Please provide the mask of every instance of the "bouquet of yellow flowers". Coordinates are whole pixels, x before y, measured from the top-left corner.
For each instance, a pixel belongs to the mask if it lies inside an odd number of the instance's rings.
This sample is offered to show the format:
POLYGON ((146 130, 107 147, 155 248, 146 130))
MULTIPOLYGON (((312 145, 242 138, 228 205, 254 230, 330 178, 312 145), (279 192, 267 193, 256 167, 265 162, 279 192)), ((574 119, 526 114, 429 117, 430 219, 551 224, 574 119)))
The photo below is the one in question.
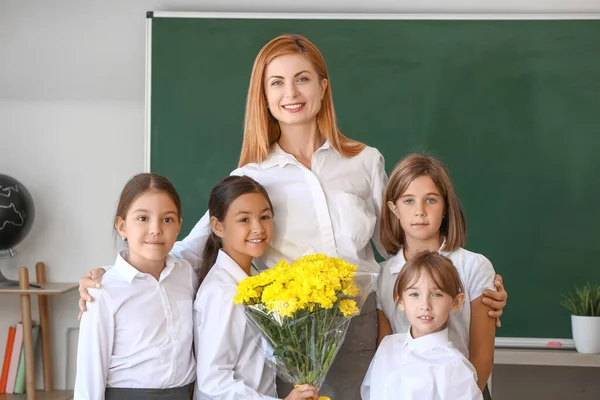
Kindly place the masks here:
POLYGON ((376 275, 369 273, 356 273, 356 266, 341 259, 318 254, 312 254, 299 259, 291 264, 283 261, 257 275, 248 277, 240 283, 234 300, 236 304, 243 304, 249 324, 260 332, 266 360, 283 380, 296 385, 307 383, 320 387, 344 339, 351 317, 359 313, 360 308, 373 288, 376 275))

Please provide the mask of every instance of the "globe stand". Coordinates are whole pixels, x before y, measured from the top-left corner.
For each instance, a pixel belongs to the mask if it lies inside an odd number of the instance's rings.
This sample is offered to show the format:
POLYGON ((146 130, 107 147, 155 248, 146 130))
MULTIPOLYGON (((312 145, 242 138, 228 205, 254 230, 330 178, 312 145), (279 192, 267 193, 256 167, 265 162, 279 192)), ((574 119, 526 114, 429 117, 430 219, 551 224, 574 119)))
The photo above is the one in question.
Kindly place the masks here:
POLYGON ((20 286, 18 281, 14 280, 11 280, 7 279, 0 271, 0 288, 15 287, 16 287, 20 286))
MULTIPOLYGON (((17 287, 19 286, 19 282, 15 280, 11 280, 7 278, 3 275, 1 271, 0 272, 0 288, 13 287, 17 287)), ((11 258, 15 257, 16 253, 13 248, 4 251, 0 251, 0 259, 4 259, 11 258)))

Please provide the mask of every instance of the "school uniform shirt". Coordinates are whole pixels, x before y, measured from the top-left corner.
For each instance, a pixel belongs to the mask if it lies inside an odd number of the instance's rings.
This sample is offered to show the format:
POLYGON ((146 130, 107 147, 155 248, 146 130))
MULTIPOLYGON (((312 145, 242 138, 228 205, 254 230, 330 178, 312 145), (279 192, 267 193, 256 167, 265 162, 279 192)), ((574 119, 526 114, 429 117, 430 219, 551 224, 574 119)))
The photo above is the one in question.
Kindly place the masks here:
MULTIPOLYGON (((269 248, 261 258, 254 260, 258 269, 274 266, 282 258, 289 262, 311 253, 319 253, 342 258, 358 266, 358 271, 379 272, 379 266, 375 259, 370 243, 372 238, 380 254, 386 254, 380 243, 379 225, 383 192, 387 181, 383 157, 377 149, 368 146, 354 158, 345 158, 332 147, 328 141, 312 155, 310 170, 275 143, 268 159, 261 163, 251 163, 235 170, 230 174, 249 176, 264 186, 270 197, 274 210, 275 229, 269 248)), ((197 269, 201 263, 202 252, 210 230, 207 212, 184 240, 175 244, 173 254, 188 261, 197 269)))
MULTIPOLYGON (((495 272, 490 261, 482 255, 460 248, 450 252, 443 251, 444 243, 438 252, 451 260, 456 268, 462 281, 465 291, 465 299, 462 310, 450 313, 448 326, 450 340, 465 357, 469 358, 469 332, 471 316, 470 302, 482 295, 485 289, 495 290, 494 282, 495 272)), ((377 300, 377 307, 383 311, 390 322, 393 333, 404 333, 408 331, 409 323, 404 312, 399 309, 394 301, 393 291, 396 280, 402 268, 406 262, 403 249, 400 249, 397 254, 381 264, 382 268, 378 281, 376 296, 377 300)))
POLYGON ((469 362, 448 340, 448 329, 415 339, 408 333, 389 335, 382 340, 370 365, 361 387, 361 394, 362 400, 483 400, 482 393, 477 385, 477 378, 475 369, 469 362))
POLYGON ((130 388, 171 388, 183 386, 195 380, 195 361, 192 350, 193 336, 192 306, 198 285, 198 278, 190 264, 186 261, 167 256, 165 267, 157 280, 149 274, 140 272, 126 261, 126 251, 117 256, 115 264, 102 276, 102 288, 88 290, 95 301, 86 303, 87 309, 81 319, 78 345, 77 370, 74 392, 74 399, 104 399, 105 387, 130 388))
POLYGON ((277 396, 274 370, 265 364, 265 360, 258 345, 261 337, 247 325, 243 305, 233 303, 239 282, 248 276, 236 262, 220 249, 216 262, 202 283, 194 304, 194 330, 197 367, 195 400, 255 400, 262 399, 275 400, 277 396))

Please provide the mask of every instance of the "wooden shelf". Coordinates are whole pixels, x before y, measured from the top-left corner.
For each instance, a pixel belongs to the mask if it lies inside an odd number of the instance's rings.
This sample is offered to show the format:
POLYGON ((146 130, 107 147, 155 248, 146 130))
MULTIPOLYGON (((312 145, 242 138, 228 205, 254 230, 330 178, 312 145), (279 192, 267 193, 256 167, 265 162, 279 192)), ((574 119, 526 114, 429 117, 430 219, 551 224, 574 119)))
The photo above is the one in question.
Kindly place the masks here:
POLYGON ((60 295, 78 289, 78 283, 47 283, 43 284, 38 284, 41 288, 30 287, 27 289, 22 289, 18 287, 0 288, 0 294, 11 294, 15 295, 17 294, 40 295, 60 295))
POLYGON ((59 295, 78 289, 78 283, 47 283, 45 275, 45 264, 39 261, 36 265, 36 283, 40 288, 30 286, 28 269, 22 266, 19 271, 19 287, 1 288, 0 294, 20 296, 22 322, 23 328, 23 342, 25 366, 25 384, 26 394, 19 395, 7 394, 0 395, 0 400, 26 399, 31 400, 39 399, 46 400, 64 400, 73 398, 72 392, 64 391, 53 391, 53 378, 51 348, 48 302, 48 295, 59 295), (32 332, 31 295, 37 295, 40 326, 40 333, 44 387, 45 391, 39 393, 35 388, 35 366, 32 332))
MULTIPOLYGON (((73 391, 54 391, 50 392, 36 391, 35 396, 36 400, 69 400, 73 399, 73 391)), ((0 394, 0 400, 24 400, 27 398, 27 394, 0 394)))
POLYGON ((536 349, 496 348, 495 353, 494 364, 519 365, 554 366, 585 367, 600 367, 600 354, 587 354, 579 353, 575 350, 555 349, 536 349))

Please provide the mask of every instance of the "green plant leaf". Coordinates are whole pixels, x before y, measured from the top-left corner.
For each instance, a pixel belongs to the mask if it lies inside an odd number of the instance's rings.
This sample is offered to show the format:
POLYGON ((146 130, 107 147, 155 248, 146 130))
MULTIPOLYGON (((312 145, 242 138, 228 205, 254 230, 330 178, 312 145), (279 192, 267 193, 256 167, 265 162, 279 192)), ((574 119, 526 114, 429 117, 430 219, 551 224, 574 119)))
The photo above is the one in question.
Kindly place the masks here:
POLYGON ((580 287, 575 287, 573 292, 568 292, 567 295, 563 295, 563 300, 559 303, 568 310, 572 315, 587 316, 600 316, 600 284, 592 285, 588 283, 580 287))

